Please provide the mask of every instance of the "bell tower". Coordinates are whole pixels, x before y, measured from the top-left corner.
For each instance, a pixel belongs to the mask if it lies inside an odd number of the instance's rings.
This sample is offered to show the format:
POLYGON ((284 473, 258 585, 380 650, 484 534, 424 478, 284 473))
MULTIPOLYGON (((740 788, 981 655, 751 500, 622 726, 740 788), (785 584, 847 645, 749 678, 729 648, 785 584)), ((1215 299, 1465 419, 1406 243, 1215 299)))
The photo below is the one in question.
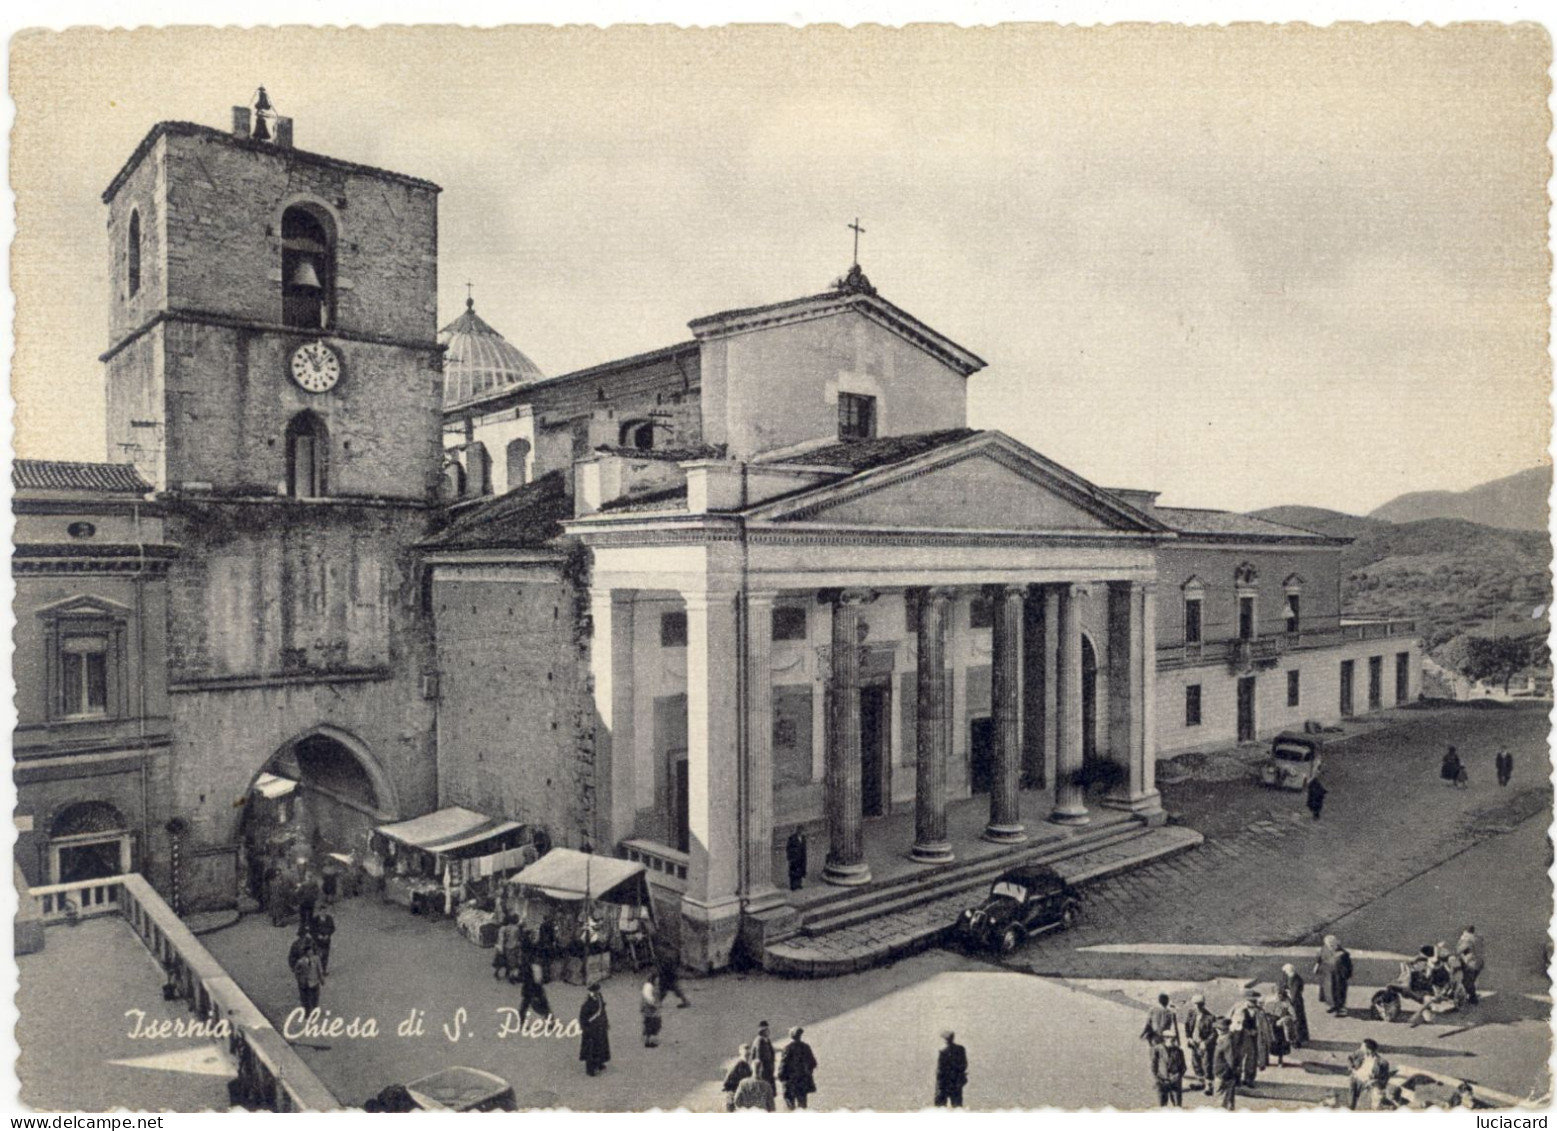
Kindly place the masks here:
POLYGON ((427 530, 441 469, 441 348, 436 337, 437 184, 294 147, 294 126, 261 86, 245 106, 234 106, 229 131, 186 122, 161 122, 150 131, 102 195, 108 209, 111 289, 107 367, 109 460, 133 462, 165 500, 169 537, 184 549, 170 577, 169 652, 181 813, 207 847, 232 843, 248 782, 301 735, 334 734, 381 787, 363 819, 399 808, 421 813, 434 799, 431 705, 420 692, 430 665, 429 632, 420 615, 414 544, 427 530))

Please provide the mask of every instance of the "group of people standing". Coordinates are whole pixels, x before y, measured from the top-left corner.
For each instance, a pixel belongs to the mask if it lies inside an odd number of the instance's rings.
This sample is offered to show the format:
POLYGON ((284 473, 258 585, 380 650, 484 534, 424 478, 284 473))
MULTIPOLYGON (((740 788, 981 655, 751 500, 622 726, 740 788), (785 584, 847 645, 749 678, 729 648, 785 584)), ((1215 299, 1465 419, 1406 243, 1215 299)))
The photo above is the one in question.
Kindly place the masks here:
POLYGON ((323 980, 327 976, 336 924, 328 909, 319 912, 313 900, 300 905, 300 916, 297 934, 289 950, 288 965, 297 982, 300 1004, 306 1012, 318 1007, 323 980))
POLYGON ((1208 1010, 1204 993, 1194 993, 1181 1020, 1166 994, 1159 994, 1140 1035, 1149 1042, 1151 1072, 1161 1106, 1182 1106, 1183 1082, 1190 1069, 1206 1095, 1219 1094, 1223 1108, 1234 1109, 1238 1089, 1254 1086, 1258 1074, 1274 1062, 1281 1067, 1289 1054, 1310 1040, 1304 997, 1305 981, 1291 964, 1283 966, 1274 997, 1266 1000, 1260 992, 1249 988, 1223 1017, 1208 1010), (1180 1030, 1191 1055, 1188 1064, 1180 1043, 1180 1030))
MULTIPOLYGON (((1446 785, 1468 789, 1469 777, 1467 768, 1454 745, 1449 745, 1440 765, 1440 777, 1446 785)), ((1504 747, 1499 748, 1493 760, 1497 782, 1500 787, 1507 787, 1510 783, 1514 767, 1514 756, 1504 747)))
MULTIPOLYGON (((678 963, 674 957, 667 955, 659 960, 641 988, 640 1001, 644 1047, 657 1047, 663 1024, 661 1014, 662 1003, 673 993, 680 999, 678 1008, 687 1008, 691 1004, 681 987, 678 963)), ((581 1033, 579 1059, 584 1063, 587 1075, 594 1076, 603 1071, 611 1058, 608 1011, 599 983, 592 983, 588 988, 578 1019, 581 1033)))
POLYGON ((726 1074, 723 1086, 726 1111, 749 1110, 775 1111, 780 1087, 787 1110, 808 1108, 810 1095, 816 1091, 815 1076, 817 1061, 811 1046, 803 1039, 804 1029, 798 1026, 789 1029, 789 1039, 782 1050, 775 1050, 768 1020, 759 1021, 757 1034, 752 1041, 739 1046, 736 1059, 726 1074))

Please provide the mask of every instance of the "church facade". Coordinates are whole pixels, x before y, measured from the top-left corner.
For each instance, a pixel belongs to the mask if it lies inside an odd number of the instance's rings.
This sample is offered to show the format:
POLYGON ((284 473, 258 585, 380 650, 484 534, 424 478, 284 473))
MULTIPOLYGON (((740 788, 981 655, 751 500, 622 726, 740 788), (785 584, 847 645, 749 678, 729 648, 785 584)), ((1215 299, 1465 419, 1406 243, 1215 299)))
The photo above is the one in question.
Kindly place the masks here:
MULTIPOLYGON (((168 836, 180 839, 190 905, 228 901, 239 885, 247 804, 261 772, 296 779, 327 845, 352 848, 373 825, 454 805, 548 829, 554 842, 643 860, 686 963, 705 970, 728 965, 739 937, 780 938, 796 921, 781 874, 785 836, 810 830, 815 878, 847 888, 872 882, 871 832, 897 813, 908 831, 889 849, 931 866, 956 857, 948 809, 976 804, 984 839, 1018 844, 1040 824, 1083 825, 1105 808, 1160 823, 1157 755, 1263 738, 1285 727, 1388 706, 1418 694, 1420 647, 1408 625, 1343 621, 1339 541, 1239 515, 1158 506, 1153 492, 1101 488, 999 431, 969 428, 966 387, 986 363, 878 293, 858 266, 820 294, 694 319, 684 342, 549 378, 474 311, 436 333, 437 185, 301 150, 262 91, 225 132, 180 122, 155 126, 106 191, 111 249, 108 462, 138 475, 157 527, 165 712, 147 764, 165 779, 138 868, 163 877, 168 836)), ((93 781, 54 777, 50 805, 93 800, 93 781)), ((47 599, 125 602, 86 578, 47 599)))

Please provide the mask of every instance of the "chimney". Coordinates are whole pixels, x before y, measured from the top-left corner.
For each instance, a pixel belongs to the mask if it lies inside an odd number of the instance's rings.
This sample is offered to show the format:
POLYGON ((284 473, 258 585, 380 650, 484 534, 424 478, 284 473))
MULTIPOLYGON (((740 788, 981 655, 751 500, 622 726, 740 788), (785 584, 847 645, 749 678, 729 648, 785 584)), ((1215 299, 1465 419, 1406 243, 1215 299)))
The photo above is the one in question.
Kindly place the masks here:
POLYGON ((276 147, 289 149, 293 147, 293 120, 289 117, 278 117, 274 121, 276 147))
POLYGON ((251 117, 250 110, 243 106, 232 106, 232 132, 235 137, 246 139, 250 136, 251 128, 251 117))

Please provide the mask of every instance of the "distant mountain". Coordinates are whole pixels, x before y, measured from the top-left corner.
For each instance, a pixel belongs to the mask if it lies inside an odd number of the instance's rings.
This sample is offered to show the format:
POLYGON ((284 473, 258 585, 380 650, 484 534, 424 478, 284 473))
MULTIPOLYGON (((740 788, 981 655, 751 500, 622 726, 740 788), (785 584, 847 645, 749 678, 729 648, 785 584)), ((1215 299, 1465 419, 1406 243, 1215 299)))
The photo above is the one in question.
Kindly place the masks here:
POLYGON ((1546 530, 1505 529, 1451 517, 1396 523, 1372 517, 1365 518, 1314 507, 1282 506, 1251 512, 1259 518, 1355 540, 1342 551, 1342 605, 1345 616, 1414 617, 1429 649, 1440 649, 1467 634, 1516 634, 1544 630, 1551 601, 1551 544, 1546 530))
POLYGON ((1546 530, 1548 526, 1548 499, 1552 482, 1552 467, 1540 466, 1460 492, 1440 491, 1413 492, 1397 497, 1374 510, 1368 517, 1398 523, 1435 518, 1459 518, 1489 526, 1517 530, 1546 530))

